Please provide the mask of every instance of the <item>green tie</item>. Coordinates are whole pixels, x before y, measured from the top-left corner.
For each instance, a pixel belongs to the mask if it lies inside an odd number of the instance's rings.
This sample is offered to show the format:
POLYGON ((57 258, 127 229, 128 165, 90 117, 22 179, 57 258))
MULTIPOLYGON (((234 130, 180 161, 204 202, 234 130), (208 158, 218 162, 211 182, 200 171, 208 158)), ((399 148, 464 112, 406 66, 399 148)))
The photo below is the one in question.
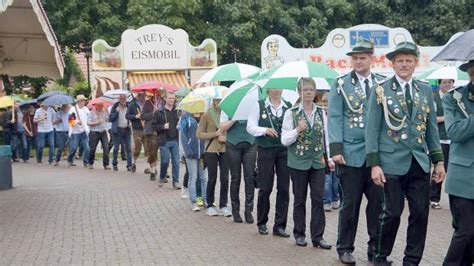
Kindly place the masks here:
POLYGON ((407 104, 408 111, 409 115, 411 114, 413 106, 412 97, 410 91, 410 87, 408 83, 405 86, 405 97, 407 104))
POLYGON ((366 98, 369 98, 370 88, 369 84, 369 80, 367 79, 366 78, 364 82, 365 84, 365 90, 366 98))

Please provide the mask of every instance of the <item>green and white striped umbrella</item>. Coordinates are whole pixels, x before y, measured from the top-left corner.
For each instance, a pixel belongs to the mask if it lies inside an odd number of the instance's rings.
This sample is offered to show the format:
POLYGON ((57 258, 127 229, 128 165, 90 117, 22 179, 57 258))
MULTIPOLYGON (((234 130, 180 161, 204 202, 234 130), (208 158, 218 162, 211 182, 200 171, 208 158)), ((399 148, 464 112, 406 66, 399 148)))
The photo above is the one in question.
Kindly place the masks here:
POLYGON ((263 89, 285 89, 296 90, 297 84, 300 78, 313 78, 316 82, 317 89, 328 89, 330 85, 340 74, 325 64, 306 61, 292 61, 294 62, 289 62, 269 70, 254 79, 254 83, 258 85, 263 89))
POLYGON ((230 63, 232 64, 227 64, 219 66, 209 71, 200 78, 196 83, 206 83, 220 81, 233 81, 240 80, 249 76, 261 70, 260 68, 251 65, 239 63, 230 63))
POLYGON ((440 79, 450 79, 455 80, 455 86, 467 84, 468 83, 470 79, 466 72, 461 71, 457 67, 453 66, 446 66, 444 67, 440 67, 429 70, 427 72, 423 73, 417 77, 418 79, 422 80, 426 80, 432 82, 432 81, 436 81, 440 79))
MULTIPOLYGON (((247 120, 249 115, 250 111, 253 107, 260 99, 264 99, 267 95, 266 90, 261 89, 258 85, 254 84, 251 79, 244 79, 233 84, 229 89, 226 96, 222 100, 220 104, 221 109, 228 115, 230 119, 235 120, 247 120)), ((293 104, 295 103, 299 96, 296 90, 288 90, 284 89, 282 94, 282 98, 287 101, 291 102, 293 104)))

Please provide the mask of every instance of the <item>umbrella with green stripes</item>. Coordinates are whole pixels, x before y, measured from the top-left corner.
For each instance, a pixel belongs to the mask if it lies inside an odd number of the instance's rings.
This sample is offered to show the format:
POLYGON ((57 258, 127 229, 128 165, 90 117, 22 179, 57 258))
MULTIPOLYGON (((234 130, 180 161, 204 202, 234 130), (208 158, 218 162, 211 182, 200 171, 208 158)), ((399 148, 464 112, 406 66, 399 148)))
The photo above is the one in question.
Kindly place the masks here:
POLYGON ((249 76, 261 70, 260 68, 251 65, 239 63, 230 63, 232 64, 227 64, 219 66, 209 71, 200 78, 196 83, 206 83, 218 81, 233 81, 240 80, 249 76))
POLYGON ((269 70, 255 78, 253 82, 263 89, 267 89, 271 88, 276 89, 287 89, 296 90, 297 84, 300 78, 304 78, 306 77, 315 79, 317 89, 319 89, 328 87, 340 74, 325 64, 306 61, 292 61, 294 62, 289 62, 269 70))
POLYGON ((451 79, 455 81, 456 85, 463 85, 467 83, 470 79, 467 73, 460 70, 457 67, 453 66, 446 66, 444 67, 440 67, 429 70, 428 71, 423 73, 416 78, 419 78, 417 79, 430 81, 430 83, 435 83, 435 81, 442 79, 451 79))

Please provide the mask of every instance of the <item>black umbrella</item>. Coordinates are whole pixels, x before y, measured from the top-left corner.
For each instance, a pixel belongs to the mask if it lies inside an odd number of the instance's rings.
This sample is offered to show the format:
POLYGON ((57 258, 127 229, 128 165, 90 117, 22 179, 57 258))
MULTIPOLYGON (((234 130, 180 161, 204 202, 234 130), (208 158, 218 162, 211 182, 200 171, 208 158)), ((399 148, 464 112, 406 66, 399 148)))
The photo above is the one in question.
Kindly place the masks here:
POLYGON ((47 92, 40 95, 37 99, 38 102, 40 102, 44 100, 49 97, 53 96, 54 95, 69 95, 65 92, 59 91, 49 91, 51 92, 47 92))
POLYGON ((446 45, 431 61, 465 61, 474 60, 474 29, 471 29, 458 37, 446 45))
POLYGON ((70 104, 74 103, 74 99, 70 96, 69 95, 65 95, 57 94, 59 95, 54 95, 47 98, 42 102, 43 105, 52 106, 60 106, 66 104, 70 104))
POLYGON ((20 109, 25 109, 29 107, 31 105, 32 105, 36 108, 40 107, 39 106, 36 99, 29 99, 31 100, 27 100, 19 104, 20 109))

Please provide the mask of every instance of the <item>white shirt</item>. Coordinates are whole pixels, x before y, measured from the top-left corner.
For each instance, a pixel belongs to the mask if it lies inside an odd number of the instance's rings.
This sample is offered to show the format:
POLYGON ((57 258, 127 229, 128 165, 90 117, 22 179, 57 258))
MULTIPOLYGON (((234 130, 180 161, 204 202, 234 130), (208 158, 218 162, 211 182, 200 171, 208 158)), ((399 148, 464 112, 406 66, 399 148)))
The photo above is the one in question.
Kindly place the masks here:
MULTIPOLYGON (((281 143, 285 146, 290 146, 297 140, 298 134, 296 129, 294 126, 293 118, 291 110, 286 110, 283 121, 282 128, 281 143)), ((323 121, 323 127, 324 135, 326 146, 326 151, 328 155, 328 158, 330 158, 329 153, 328 133, 327 126, 327 118, 326 113, 323 109, 322 115, 323 121)), ((314 117, 316 114, 317 109, 317 105, 313 103, 313 109, 309 118, 308 116, 308 120, 312 127, 314 124, 314 117)), ((303 110, 301 103, 299 109, 303 110)))
POLYGON ((69 112, 70 114, 75 113, 76 117, 76 124, 70 128, 69 134, 79 134, 84 132, 89 133, 89 128, 87 124, 89 113, 90 112, 87 107, 83 106, 85 107, 80 108, 76 106, 73 106, 69 112), (81 125, 77 122, 81 120, 81 125))
MULTIPOLYGON (((371 77, 371 73, 366 77, 365 77, 361 75, 356 72, 355 71, 357 78, 358 76, 359 83, 363 90, 362 90, 364 93, 365 95, 365 80, 368 80, 369 88, 371 88, 373 84, 372 78, 371 77)), ((367 98, 367 95, 366 96, 367 98)))
POLYGON ((413 94, 412 81, 412 77, 410 80, 406 81, 398 76, 399 75, 395 75, 395 76, 397 80, 400 85, 404 95, 405 95, 405 87, 407 83, 409 85, 410 93, 413 99, 413 94))
MULTIPOLYGON (((247 122, 247 126, 246 128, 248 133, 256 137, 263 136, 267 133, 266 132, 267 128, 258 126, 258 124, 260 117, 260 106, 257 102, 253 107, 249 114, 249 117, 247 122)), ((286 106, 285 102, 281 98, 279 106, 275 107, 270 102, 268 97, 265 101, 265 107, 270 109, 273 115, 277 117, 281 117, 283 114, 283 108, 286 107, 288 108, 290 106, 286 106)))
POLYGON ((43 119, 37 122, 38 130, 39 133, 45 133, 53 131, 53 118, 55 114, 55 112, 53 108, 49 107, 46 111, 41 107, 42 108, 39 108, 35 111, 34 120, 36 120, 44 117, 46 119, 43 119))

